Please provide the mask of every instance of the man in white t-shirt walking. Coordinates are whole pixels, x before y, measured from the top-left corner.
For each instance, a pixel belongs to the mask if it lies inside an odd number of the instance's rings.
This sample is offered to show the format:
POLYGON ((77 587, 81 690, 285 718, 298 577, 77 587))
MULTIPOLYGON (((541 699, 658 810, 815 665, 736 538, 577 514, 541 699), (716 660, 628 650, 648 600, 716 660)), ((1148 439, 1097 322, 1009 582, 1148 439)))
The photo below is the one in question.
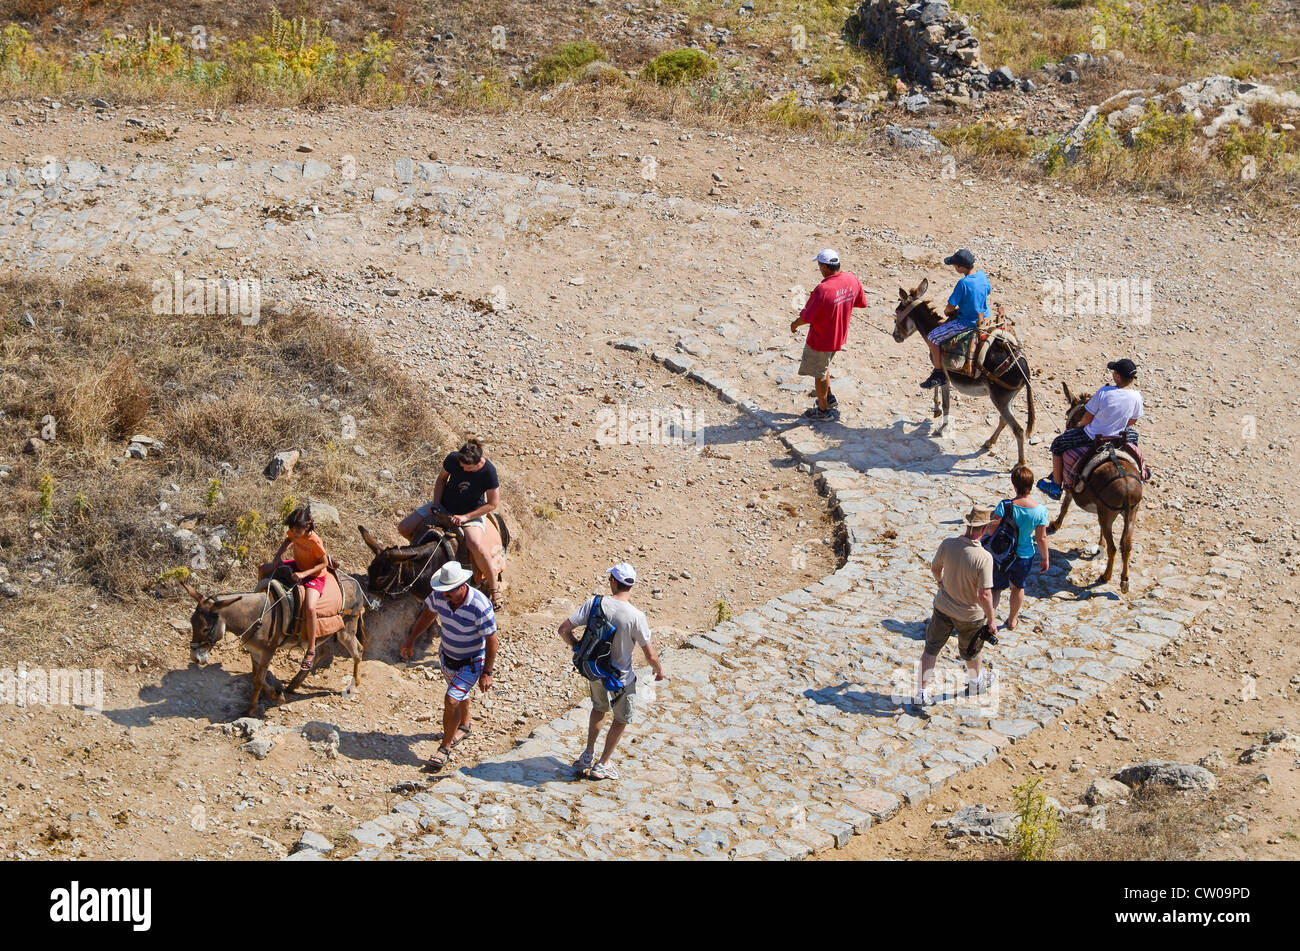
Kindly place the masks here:
POLYGON ((1138 443, 1138 433, 1134 426, 1143 415, 1143 400, 1140 392, 1133 387, 1138 368, 1131 359, 1125 358, 1106 364, 1113 374, 1114 386, 1102 386, 1086 404, 1080 426, 1065 430, 1050 444, 1053 457, 1053 477, 1039 481, 1038 488, 1052 500, 1060 500, 1063 490, 1064 454, 1067 450, 1090 446, 1097 437, 1114 437, 1126 434, 1129 442, 1134 444, 1138 443))
MULTIPOLYGON (((618 771, 609 761, 627 725, 635 721, 635 694, 636 676, 632 666, 634 644, 640 646, 656 675, 656 681, 663 681, 664 675, 657 653, 652 645, 646 615, 630 603, 630 591, 636 580, 635 570, 629 563, 621 562, 608 570, 611 594, 601 598, 601 611, 615 629, 610 641, 610 664, 621 680, 620 688, 611 692, 601 679, 589 680, 593 703, 585 751, 573 765, 579 772, 591 779, 618 779, 618 771), (595 748, 604 716, 612 711, 613 717, 599 761, 595 760, 595 748)), ((596 598, 589 599, 559 626, 559 634, 571 648, 577 649, 580 640, 571 633, 588 622, 596 598)))

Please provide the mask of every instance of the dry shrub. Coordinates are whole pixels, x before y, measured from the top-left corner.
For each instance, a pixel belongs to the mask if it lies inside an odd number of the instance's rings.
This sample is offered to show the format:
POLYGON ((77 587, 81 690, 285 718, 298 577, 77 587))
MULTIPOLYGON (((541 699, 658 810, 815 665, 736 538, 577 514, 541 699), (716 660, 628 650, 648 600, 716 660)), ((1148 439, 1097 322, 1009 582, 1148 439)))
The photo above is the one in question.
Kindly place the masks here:
POLYGON ((1232 798, 1233 790, 1224 788, 1212 795, 1185 794, 1148 785, 1135 791, 1126 806, 1110 805, 1107 811, 1107 828, 1096 830, 1070 823, 1064 824, 1054 858, 1093 861, 1184 861, 1195 859, 1200 853, 1202 844, 1213 839, 1218 817, 1226 810, 1223 798, 1232 798))
POLYGON ((152 400, 150 388, 141 377, 129 355, 118 353, 103 370, 74 378, 55 396, 55 416, 65 434, 75 439, 83 446, 94 445, 102 435, 126 438, 135 434, 148 415, 152 400))
POLYGON ((288 405, 273 395, 271 382, 259 384, 244 379, 221 393, 207 392, 181 400, 172 409, 164 441, 182 448, 184 452, 200 461, 212 460, 237 464, 252 460, 269 447, 292 448, 309 444, 320 438, 319 419, 305 407, 288 405))

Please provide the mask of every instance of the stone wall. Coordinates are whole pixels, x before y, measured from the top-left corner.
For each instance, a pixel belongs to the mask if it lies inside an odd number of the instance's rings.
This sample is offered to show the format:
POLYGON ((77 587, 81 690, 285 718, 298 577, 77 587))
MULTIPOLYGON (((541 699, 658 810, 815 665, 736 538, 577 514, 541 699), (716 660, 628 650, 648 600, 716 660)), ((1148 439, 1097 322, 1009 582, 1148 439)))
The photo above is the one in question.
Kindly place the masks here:
POLYGON ((933 0, 908 4, 902 0, 867 0, 858 7, 851 29, 857 45, 884 50, 893 65, 900 68, 907 79, 953 95, 970 95, 973 90, 984 90, 1010 84, 1008 71, 991 72, 982 61, 979 43, 965 19, 951 10, 946 0, 933 0))

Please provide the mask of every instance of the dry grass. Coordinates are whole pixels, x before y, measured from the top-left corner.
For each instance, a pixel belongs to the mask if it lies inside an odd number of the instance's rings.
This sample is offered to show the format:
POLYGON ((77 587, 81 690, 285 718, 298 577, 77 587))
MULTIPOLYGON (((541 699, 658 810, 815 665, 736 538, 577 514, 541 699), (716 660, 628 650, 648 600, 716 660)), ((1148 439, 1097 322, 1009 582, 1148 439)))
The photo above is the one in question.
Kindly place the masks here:
POLYGON ((1107 829, 1090 829, 1071 822, 1063 824, 1060 838, 1050 858, 1077 861, 1185 861, 1197 858, 1205 844, 1213 839, 1223 814, 1232 811, 1230 804, 1242 790, 1238 787, 1221 785, 1217 792, 1207 795, 1181 793, 1156 787, 1145 787, 1135 792, 1127 805, 1110 805, 1107 811, 1107 829))
MULTIPOLYGON (((194 563, 194 551, 175 548, 164 521, 208 535, 220 525, 233 533, 237 518, 257 510, 270 525, 250 540, 250 557, 268 557, 279 533, 278 514, 286 495, 324 500, 341 510, 343 527, 323 531, 327 542, 351 568, 364 566, 367 553, 354 532, 358 520, 391 521, 413 507, 404 486, 418 496, 429 488, 428 466, 454 441, 420 396, 390 371, 366 341, 312 312, 264 313, 258 326, 241 326, 237 317, 153 314, 151 290, 143 284, 90 280, 64 285, 37 279, 9 279, 0 284, 0 438, 12 471, 5 480, 7 505, 0 512, 0 556, 14 575, 31 561, 54 567, 60 580, 87 582, 103 593, 132 598, 152 589, 160 573, 194 563), (303 451, 293 476, 268 484, 261 472, 273 452, 290 447, 303 451), (165 443, 161 455, 140 461, 122 458, 128 437, 141 432, 165 443), (58 434, 36 457, 17 452, 27 438, 40 433, 44 416, 53 414, 58 434), (42 478, 53 480, 52 518, 40 519, 42 478), (348 416, 367 455, 353 452, 348 416), (26 312, 34 315, 35 329, 23 325, 26 312)), ((200 579, 222 582, 235 570, 241 579, 249 568, 234 564, 233 541, 220 552, 208 550, 200 579)))

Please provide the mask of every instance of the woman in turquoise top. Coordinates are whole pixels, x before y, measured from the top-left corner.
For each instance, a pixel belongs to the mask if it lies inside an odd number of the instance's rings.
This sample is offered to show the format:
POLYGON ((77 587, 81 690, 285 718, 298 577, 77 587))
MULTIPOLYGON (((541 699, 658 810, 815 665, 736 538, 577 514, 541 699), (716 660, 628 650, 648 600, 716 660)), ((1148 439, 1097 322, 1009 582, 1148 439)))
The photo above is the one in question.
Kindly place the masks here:
MULTIPOLYGON (((1047 572, 1049 565, 1049 552, 1046 533, 1049 516, 1046 508, 1032 499, 1029 494, 1034 486, 1034 474, 1025 466, 1017 466, 1010 473, 1016 496, 1010 502, 1012 515, 1018 530, 1016 559, 1004 574, 995 569, 993 577, 993 595, 995 612, 1003 589, 1011 588, 1009 611, 1006 626, 1010 631, 1015 629, 1023 603, 1025 582, 1032 569, 1037 549, 1040 572, 1047 572)), ((990 535, 995 532, 1002 518, 1006 517, 1007 501, 1002 501, 994 510, 993 519, 985 533, 990 535)))

